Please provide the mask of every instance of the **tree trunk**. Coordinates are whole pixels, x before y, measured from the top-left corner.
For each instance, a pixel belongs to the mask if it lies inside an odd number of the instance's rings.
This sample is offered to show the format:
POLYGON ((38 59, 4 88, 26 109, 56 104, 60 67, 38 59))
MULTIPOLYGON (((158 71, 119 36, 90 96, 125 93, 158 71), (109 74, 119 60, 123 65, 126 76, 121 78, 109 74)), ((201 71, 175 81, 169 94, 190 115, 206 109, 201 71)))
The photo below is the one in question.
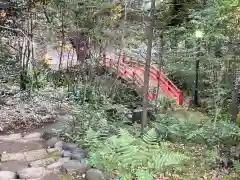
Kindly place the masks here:
POLYGON ((159 60, 158 64, 159 62, 159 66, 158 68, 160 72, 158 75, 158 83, 157 90, 156 94, 157 92, 157 97, 155 107, 155 111, 157 111, 157 102, 160 90, 160 82, 161 74, 163 65, 163 61, 164 45, 164 41, 163 37, 164 33, 164 27, 162 27, 162 28, 159 35, 159 48, 158 50, 160 54, 158 55, 159 59, 157 60, 159 60))
POLYGON ((63 7, 61 7, 61 32, 62 36, 61 49, 59 63, 59 67, 58 67, 60 71, 61 69, 62 64, 63 52, 63 48, 65 36, 64 38, 65 34, 64 33, 64 16, 63 7))
POLYGON ((123 59, 121 59, 123 51, 123 49, 125 45, 124 39, 125 37, 126 19, 127 21, 128 5, 129 1, 126 1, 125 4, 124 10, 125 14, 124 15, 124 19, 121 23, 121 32, 122 30, 121 40, 119 48, 119 54, 117 64, 117 71, 116 78, 112 86, 111 93, 112 98, 113 98, 115 93, 116 87, 116 85, 115 84, 120 75, 120 68, 121 60, 123 59))
POLYGON ((232 98, 231 113, 232 116, 231 119, 233 123, 236 123, 237 119, 237 115, 239 111, 238 108, 238 94, 240 90, 240 72, 238 69, 235 74, 235 80, 232 94, 232 98))
POLYGON ((155 10, 155 0, 151 0, 151 5, 150 16, 151 20, 148 28, 147 39, 148 37, 148 42, 146 58, 144 75, 144 79, 143 96, 143 100, 142 104, 143 108, 142 118, 141 125, 141 130, 143 134, 144 127, 147 125, 147 116, 148 98, 149 80, 149 74, 151 62, 152 45, 153 37, 153 32, 155 21, 155 16, 154 18, 155 10))

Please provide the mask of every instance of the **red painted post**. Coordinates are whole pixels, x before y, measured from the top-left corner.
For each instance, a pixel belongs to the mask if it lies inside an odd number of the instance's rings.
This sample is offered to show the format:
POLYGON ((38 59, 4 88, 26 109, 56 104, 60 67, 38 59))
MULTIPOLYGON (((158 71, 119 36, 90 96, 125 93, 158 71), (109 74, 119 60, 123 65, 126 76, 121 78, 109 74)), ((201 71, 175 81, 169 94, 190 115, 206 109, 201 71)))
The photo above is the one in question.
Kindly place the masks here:
POLYGON ((170 93, 171 90, 170 88, 171 84, 168 80, 167 82, 167 88, 170 93))
POLYGON ((106 54, 104 52, 103 57, 103 66, 106 66, 106 54))
POLYGON ((157 100, 157 95, 158 94, 154 93, 152 95, 152 100, 157 100))
POLYGON ((161 71, 157 71, 157 79, 158 85, 160 88, 161 85, 160 72, 161 71))
POLYGON ((160 80, 160 71, 157 71, 157 79, 160 80))
POLYGON ((157 88, 154 88, 152 91, 152 100, 156 100, 158 95, 157 94, 157 88))
POLYGON ((183 101, 184 97, 183 99, 184 96, 183 91, 180 91, 178 95, 178 105, 183 105, 183 101))
POLYGON ((133 71, 133 82, 135 85, 135 71, 133 71))

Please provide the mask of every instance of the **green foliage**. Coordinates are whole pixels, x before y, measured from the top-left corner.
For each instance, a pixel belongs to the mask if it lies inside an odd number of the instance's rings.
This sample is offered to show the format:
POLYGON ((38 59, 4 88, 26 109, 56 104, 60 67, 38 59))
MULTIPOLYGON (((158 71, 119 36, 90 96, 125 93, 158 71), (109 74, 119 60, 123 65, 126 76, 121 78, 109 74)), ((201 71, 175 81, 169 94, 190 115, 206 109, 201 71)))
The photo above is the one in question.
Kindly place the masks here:
POLYGON ((229 146, 236 144, 239 140, 240 136, 240 128, 233 124, 226 121, 219 121, 215 123, 210 121, 200 122, 198 120, 190 119, 185 119, 173 117, 159 117, 157 123, 156 127, 161 133, 160 137, 163 139, 173 141, 171 142, 181 141, 187 143, 194 143, 205 144, 211 147, 212 146, 222 144, 229 146))
POLYGON ((138 180, 154 180, 153 176, 148 172, 144 171, 137 171, 136 174, 136 178, 137 176, 138 180))
MULTIPOLYGON (((141 168, 150 170, 151 172, 164 171, 171 167, 181 164, 188 159, 188 157, 178 152, 174 152, 163 146, 164 147, 159 146, 157 140, 157 135, 154 129, 152 129, 145 134, 143 140, 133 137, 127 130, 120 129, 118 135, 115 135, 108 138, 104 142, 96 141, 96 137, 97 133, 94 134, 94 138, 91 142, 94 147, 93 143, 96 143, 99 147, 93 154, 91 160, 90 159, 91 164, 98 168, 102 169, 106 169, 107 171, 112 172, 117 168, 120 172, 120 178, 125 180, 136 176, 141 179, 142 178, 152 179, 153 178, 150 174, 145 171, 140 171, 137 169, 141 168)), ((92 129, 89 133, 93 134, 92 129)), ((89 135, 86 136, 89 138, 89 135)))
POLYGON ((84 147, 89 147, 91 151, 89 163, 95 167, 105 171, 109 178, 118 178, 124 180, 128 180, 137 177, 140 179, 147 179, 151 180, 159 174, 178 174, 187 178, 194 175, 193 179, 202 175, 213 167, 216 167, 220 157, 219 149, 215 149, 221 145, 229 147, 238 142, 240 129, 234 125, 227 122, 221 121, 215 123, 208 120, 204 121, 195 120, 198 116, 190 116, 184 119, 177 116, 173 116, 172 111, 165 111, 166 115, 160 114, 156 122, 149 126, 149 128, 140 138, 134 126, 123 126, 122 122, 124 117, 114 114, 109 117, 109 113, 105 111, 111 109, 119 110, 120 106, 112 104, 112 101, 101 94, 96 87, 80 85, 76 88, 79 92, 79 95, 89 88, 88 93, 85 93, 86 99, 90 99, 86 102, 72 98, 72 102, 76 105, 74 119, 68 126, 61 131, 61 136, 67 140, 74 142, 84 147), (197 165, 202 166, 197 173, 193 167, 197 165), (184 143, 184 148, 178 147, 180 143, 184 143), (202 150, 198 149, 199 143, 202 150))
POLYGON ((233 167, 238 170, 240 170, 240 161, 238 160, 234 160, 233 163, 233 167))
POLYGON ((117 88, 117 92, 114 96, 114 102, 121 104, 131 105, 133 103, 131 102, 136 102, 141 100, 139 96, 137 94, 133 89, 131 89, 125 85, 126 86, 119 87, 117 88))

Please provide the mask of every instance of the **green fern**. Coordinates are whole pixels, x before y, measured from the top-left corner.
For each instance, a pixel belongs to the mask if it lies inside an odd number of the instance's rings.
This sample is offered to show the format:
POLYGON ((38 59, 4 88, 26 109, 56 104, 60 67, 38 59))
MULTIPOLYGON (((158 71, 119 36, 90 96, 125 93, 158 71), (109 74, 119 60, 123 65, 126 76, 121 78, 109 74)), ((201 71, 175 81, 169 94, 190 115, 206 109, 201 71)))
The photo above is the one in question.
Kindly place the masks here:
POLYGON ((96 133, 93 129, 92 131, 92 128, 89 128, 89 130, 87 130, 85 140, 86 145, 88 145, 92 147, 92 148, 96 148, 99 147, 100 142, 99 139, 99 134, 101 133, 97 132, 96 133))
POLYGON ((161 152, 157 154, 154 154, 152 157, 152 161, 149 161, 148 166, 149 168, 159 170, 163 170, 167 167, 173 166, 175 165, 179 165, 183 163, 184 161, 189 159, 188 157, 183 154, 182 154, 178 152, 161 152))
POLYGON ((148 172, 144 171, 140 171, 136 172, 137 179, 140 180, 154 180, 153 176, 148 172))
POLYGON ((118 178, 121 180, 132 180, 133 179, 133 175, 130 173, 126 173, 128 172, 124 173, 121 173, 120 177, 118 178))
POLYGON ((147 145, 152 146, 158 146, 158 141, 157 134, 155 128, 153 128, 146 133, 148 134, 144 134, 143 139, 143 140, 147 145))
POLYGON ((233 161, 233 166, 236 170, 240 170, 240 161, 236 160, 233 161))
POLYGON ((153 155, 151 154, 158 152, 160 149, 160 147, 158 143, 157 134, 155 129, 153 127, 152 129, 147 132, 147 133, 143 135, 143 139, 140 141, 139 142, 139 151, 138 153, 139 157, 137 158, 141 158, 142 162, 143 163, 147 163, 148 159, 153 155))
MULTIPOLYGON (((185 156, 186 155, 176 152, 169 151, 168 143, 163 143, 162 142, 160 146, 157 141, 157 134, 154 128, 146 133, 143 137, 143 139, 136 139, 127 131, 121 128, 118 135, 114 135, 108 138, 103 142, 98 139, 99 132, 95 132, 90 129, 88 132, 89 134, 86 139, 92 138, 92 141, 88 141, 94 143, 102 142, 98 149, 92 156, 90 161, 93 165, 97 167, 101 167, 109 171, 113 171, 114 169, 118 169, 120 173, 120 179, 125 180, 131 180, 133 175, 138 168, 145 167, 152 171, 165 170, 167 168, 182 164, 186 160, 189 158, 185 156)), ((142 171, 136 173, 138 179, 152 180, 152 177, 149 173, 142 171)))

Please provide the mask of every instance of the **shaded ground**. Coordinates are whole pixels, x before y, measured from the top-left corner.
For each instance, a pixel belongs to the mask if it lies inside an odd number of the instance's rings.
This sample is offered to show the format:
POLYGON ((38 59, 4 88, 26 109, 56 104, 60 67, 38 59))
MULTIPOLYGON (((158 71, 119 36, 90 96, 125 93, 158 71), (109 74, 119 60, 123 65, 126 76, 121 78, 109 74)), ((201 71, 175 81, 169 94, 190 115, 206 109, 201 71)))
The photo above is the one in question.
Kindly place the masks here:
POLYGON ((65 92, 60 93, 60 90, 50 89, 44 89, 39 92, 35 92, 30 95, 26 93, 20 92, 18 87, 11 86, 7 84, 1 84, 2 97, 0 96, 3 102, 0 106, 0 132, 6 132, 14 130, 23 129, 27 129, 29 130, 36 127, 40 127, 46 123, 53 123, 58 122, 62 119, 67 122, 70 117, 64 115, 69 114, 71 110, 71 106, 67 103, 64 100, 66 96, 65 92))

